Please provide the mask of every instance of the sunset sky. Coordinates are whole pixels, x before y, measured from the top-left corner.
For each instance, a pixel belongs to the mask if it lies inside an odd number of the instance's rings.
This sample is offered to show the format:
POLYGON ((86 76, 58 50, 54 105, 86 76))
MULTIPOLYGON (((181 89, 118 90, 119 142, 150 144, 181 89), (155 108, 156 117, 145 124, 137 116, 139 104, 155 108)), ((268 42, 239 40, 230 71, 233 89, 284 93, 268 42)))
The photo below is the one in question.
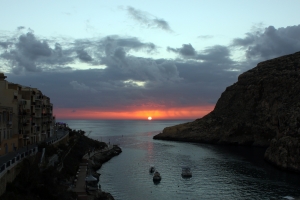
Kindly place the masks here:
POLYGON ((284 55, 300 51, 300 0, 268 0, 260 1, 212 0, 208 1, 192 0, 137 1, 129 0, 110 1, 92 0, 85 1, 77 0, 54 1, 46 0, 0 0, 0 72, 4 72, 8 81, 37 88, 50 98, 54 106, 54 113, 58 119, 146 119, 150 116, 154 119, 197 119, 211 111, 224 90, 235 82, 240 74, 256 66, 258 62, 284 55))

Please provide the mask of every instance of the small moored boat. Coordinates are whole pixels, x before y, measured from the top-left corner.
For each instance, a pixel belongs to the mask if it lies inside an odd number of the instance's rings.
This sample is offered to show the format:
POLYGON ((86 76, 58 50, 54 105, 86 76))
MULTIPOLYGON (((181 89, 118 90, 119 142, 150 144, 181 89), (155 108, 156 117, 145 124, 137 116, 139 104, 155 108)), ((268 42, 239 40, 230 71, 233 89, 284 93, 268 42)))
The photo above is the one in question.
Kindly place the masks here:
POLYGON ((155 182, 159 182, 161 179, 160 173, 156 171, 155 171, 153 175, 153 181, 155 182))
POLYGON ((154 173, 155 172, 155 168, 152 164, 149 169, 149 173, 154 173))
POLYGON ((190 169, 190 167, 182 167, 182 171, 181 176, 185 178, 187 178, 192 177, 192 173, 190 169))

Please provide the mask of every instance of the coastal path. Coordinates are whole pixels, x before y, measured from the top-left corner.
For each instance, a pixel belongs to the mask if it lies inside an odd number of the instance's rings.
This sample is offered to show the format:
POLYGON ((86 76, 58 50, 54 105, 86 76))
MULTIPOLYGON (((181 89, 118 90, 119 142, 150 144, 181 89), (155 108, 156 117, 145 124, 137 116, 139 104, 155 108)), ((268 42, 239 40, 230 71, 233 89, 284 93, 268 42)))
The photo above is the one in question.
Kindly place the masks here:
MULTIPOLYGON (((7 167, 13 164, 12 161, 19 160, 21 158, 23 158, 32 153, 37 153, 37 150, 38 144, 34 144, 24 147, 20 148, 15 151, 8 153, 2 156, 0 156, 0 179, 3 172, 7 173, 6 172, 7 167), (20 158, 19 159, 15 159, 18 158, 20 158)), ((53 144, 59 141, 66 136, 69 132, 67 131, 62 130, 58 130, 57 133, 58 134, 54 137, 47 138, 44 142, 48 143, 49 144, 53 144)))
POLYGON ((89 174, 89 161, 94 155, 108 151, 112 149, 113 147, 113 145, 108 144, 106 145, 108 146, 103 149, 96 151, 91 151, 90 153, 86 153, 83 157, 82 160, 84 160, 80 163, 79 168, 77 172, 75 182, 74 180, 75 186, 72 190, 77 193, 78 197, 78 200, 86 200, 93 199, 93 196, 89 196, 87 193, 86 186, 86 178, 89 174))

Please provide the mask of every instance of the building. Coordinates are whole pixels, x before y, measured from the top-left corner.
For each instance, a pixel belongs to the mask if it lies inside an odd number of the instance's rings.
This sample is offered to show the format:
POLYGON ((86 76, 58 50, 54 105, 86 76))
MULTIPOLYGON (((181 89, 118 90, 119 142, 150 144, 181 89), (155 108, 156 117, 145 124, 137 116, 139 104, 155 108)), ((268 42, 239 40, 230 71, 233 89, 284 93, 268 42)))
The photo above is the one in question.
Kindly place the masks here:
POLYGON ((55 118, 53 115, 53 105, 50 101, 50 98, 42 94, 42 92, 36 88, 27 87, 17 84, 8 82, 4 79, 8 78, 2 73, 0 73, 0 148, 0 156, 25 146, 41 142, 50 137, 55 136, 55 132, 54 128, 55 122, 55 118))
POLYGON ((20 91, 21 87, 17 85, 11 88, 9 87, 9 83, 5 80, 6 76, 2 73, 0 73, 0 129, 0 155, 3 155, 7 153, 15 150, 21 146, 18 146, 23 144, 18 142, 22 140, 22 135, 18 135, 18 104, 19 104, 18 100, 21 96, 20 91))

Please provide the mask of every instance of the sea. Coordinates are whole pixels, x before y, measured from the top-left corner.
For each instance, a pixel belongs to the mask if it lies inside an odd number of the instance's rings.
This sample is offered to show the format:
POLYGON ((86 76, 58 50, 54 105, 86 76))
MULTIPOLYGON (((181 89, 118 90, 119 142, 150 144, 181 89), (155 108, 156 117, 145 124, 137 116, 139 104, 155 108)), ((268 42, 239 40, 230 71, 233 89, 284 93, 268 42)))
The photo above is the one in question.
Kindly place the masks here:
POLYGON ((64 120, 63 122, 67 123, 71 129, 84 130, 87 136, 96 140, 120 146, 122 149, 122 153, 105 163, 98 172, 101 174, 99 183, 103 191, 111 193, 116 200, 179 200, 188 199, 192 200, 207 199, 261 200, 290 199, 300 199, 300 176, 294 173, 282 171, 269 164, 264 161, 263 157, 265 149, 252 147, 227 146, 156 140, 153 140, 153 136, 159 133, 166 127, 188 122, 187 120, 112 120, 64 120), (154 165, 156 169, 161 175, 162 179, 159 183, 154 183, 149 170, 150 165, 154 165), (192 178, 181 178, 181 169, 184 165, 191 168, 192 174, 192 178))

